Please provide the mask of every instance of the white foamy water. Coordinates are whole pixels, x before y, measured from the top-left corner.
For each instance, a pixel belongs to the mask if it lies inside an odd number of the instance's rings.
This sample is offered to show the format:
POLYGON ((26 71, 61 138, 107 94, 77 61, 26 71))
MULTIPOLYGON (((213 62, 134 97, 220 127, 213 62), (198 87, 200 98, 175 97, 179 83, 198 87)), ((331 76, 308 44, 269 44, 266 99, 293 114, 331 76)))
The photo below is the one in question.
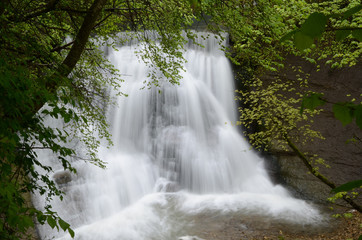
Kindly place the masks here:
MULTIPOLYGON (((125 81, 121 90, 130 97, 119 97, 117 105, 109 108, 107 115, 110 120, 114 144, 111 149, 101 148, 100 157, 107 162, 107 169, 103 170, 79 160, 74 165, 79 174, 70 176, 72 180, 62 186, 67 195, 63 201, 53 200, 54 209, 65 220, 70 223, 76 234, 76 239, 93 240, 110 240, 114 239, 141 240, 202 239, 194 234, 204 230, 203 222, 211 222, 215 216, 223 217, 231 214, 243 219, 253 217, 303 225, 313 225, 323 220, 318 211, 304 201, 293 198, 283 187, 272 183, 264 168, 263 161, 250 147, 248 143, 231 123, 236 121, 236 108, 233 95, 234 91, 232 68, 221 50, 213 37, 202 42, 207 48, 189 47, 185 53, 187 61, 179 86, 172 85, 166 81, 160 83, 161 87, 141 90, 149 72, 148 67, 138 59, 134 52, 139 46, 125 46, 116 51, 110 51, 109 58, 122 74, 125 81)), ((41 226, 39 230, 42 239, 56 238, 71 239, 66 233, 53 231, 49 228, 41 226)), ((43 162, 50 161, 51 157, 39 152, 43 162)), ((40 207, 44 200, 37 196, 35 204, 40 207)), ((52 163, 54 169, 61 173, 62 166, 52 163)))

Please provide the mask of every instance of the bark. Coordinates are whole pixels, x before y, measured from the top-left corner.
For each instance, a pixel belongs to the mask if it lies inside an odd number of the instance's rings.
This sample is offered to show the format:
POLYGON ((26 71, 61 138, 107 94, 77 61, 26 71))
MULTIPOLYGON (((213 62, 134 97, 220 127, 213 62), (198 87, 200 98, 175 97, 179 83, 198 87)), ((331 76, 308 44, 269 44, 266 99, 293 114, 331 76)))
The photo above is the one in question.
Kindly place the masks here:
MULTIPOLYGON (((326 177, 314 168, 313 167, 308 159, 296 146, 287 136, 284 136, 289 146, 294 152, 303 162, 310 172, 322 182, 327 185, 332 189, 336 188, 337 186, 326 177)), ((345 201, 351 206, 355 209, 360 212, 362 212, 362 207, 356 203, 348 196, 343 196, 343 200, 345 201)))
POLYGON ((67 77, 74 68, 84 50, 89 37, 92 30, 95 25, 98 18, 107 1, 108 0, 95 0, 93 3, 84 19, 80 29, 76 37, 73 45, 67 56, 59 68, 58 71, 59 74, 64 77, 67 77))
MULTIPOLYGON (((102 10, 106 4, 107 0, 95 0, 89 9, 87 14, 84 18, 83 22, 74 40, 71 48, 69 52, 64 60, 57 70, 56 73, 51 76, 46 84, 48 90, 52 91, 56 91, 57 88, 62 85, 60 79, 69 75, 76 65, 85 49, 87 43, 90 35, 93 29, 96 24, 96 22, 100 15, 102 10)), ((34 109, 34 113, 36 112, 43 106, 44 102, 40 101, 40 102, 34 109)))

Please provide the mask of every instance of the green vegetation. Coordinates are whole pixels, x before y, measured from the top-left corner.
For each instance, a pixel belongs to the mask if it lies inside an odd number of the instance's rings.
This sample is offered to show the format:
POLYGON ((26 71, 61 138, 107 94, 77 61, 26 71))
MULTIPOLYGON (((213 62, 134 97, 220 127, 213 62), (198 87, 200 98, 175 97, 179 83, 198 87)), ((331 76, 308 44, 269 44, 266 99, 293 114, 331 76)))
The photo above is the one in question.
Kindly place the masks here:
MULTIPOLYGON (((25 194, 38 191, 50 200, 63 194, 49 177, 52 169, 38 161, 35 149, 46 149, 55 153, 65 169, 74 172, 69 160, 77 157, 77 151, 66 144, 76 137, 88 151, 85 160, 104 168, 104 163, 97 157, 97 149, 100 143, 99 136, 111 143, 102 106, 113 102, 104 89, 112 85, 116 90, 121 81, 119 73, 103 56, 100 50, 102 46, 114 46, 125 41, 117 33, 121 31, 129 32, 129 36, 148 43, 147 48, 139 54, 150 67, 155 67, 174 84, 178 84, 183 59, 181 54, 185 42, 184 35, 191 39, 195 38, 190 28, 194 21, 206 21, 208 31, 216 32, 225 31, 229 33, 232 44, 226 51, 231 60, 242 67, 247 91, 239 91, 248 107, 241 109, 241 122, 247 126, 257 123, 260 130, 248 136, 257 147, 268 146, 273 140, 288 146, 288 141, 306 141, 310 138, 321 137, 318 131, 312 130, 306 122, 319 112, 314 109, 324 103, 322 94, 307 92, 307 75, 303 77, 303 69, 295 68, 300 77, 297 83, 288 81, 277 74, 284 66, 284 56, 294 54, 316 64, 325 59, 333 68, 356 65, 361 53, 361 4, 356 0, 347 1, 337 0, 312 3, 300 0, 285 1, 281 0, 266 1, 218 0, 143 0, 139 1, 121 0, 38 0, 6 0, 0 2, 0 117, 0 239, 18 239, 26 234, 28 229, 34 226, 34 217, 42 224, 67 231, 73 236, 71 227, 46 205, 43 212, 28 206, 25 194), (68 126, 67 130, 51 128, 43 123, 46 118, 60 119, 68 126), (274 73, 275 77, 268 83, 263 82, 260 77, 268 72, 274 73), (42 168, 44 173, 39 173, 34 166, 42 168), (149 38, 151 33, 157 38, 149 38), (284 91, 292 94, 280 94, 284 91)), ((361 128, 361 103, 352 102, 346 103, 336 103, 335 112, 336 118, 347 124, 354 119, 361 128)), ((145 86, 151 84, 158 85, 157 73, 153 72, 145 86)))

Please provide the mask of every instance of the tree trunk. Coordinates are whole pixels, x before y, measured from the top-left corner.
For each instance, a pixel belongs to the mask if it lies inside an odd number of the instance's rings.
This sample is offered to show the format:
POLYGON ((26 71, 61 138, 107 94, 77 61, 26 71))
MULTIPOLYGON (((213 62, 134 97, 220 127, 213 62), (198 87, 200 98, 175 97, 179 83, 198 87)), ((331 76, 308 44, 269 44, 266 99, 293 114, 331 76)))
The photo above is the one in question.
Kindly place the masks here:
MULTIPOLYGON (((62 78, 67 78, 76 65, 85 49, 85 47, 89 39, 89 37, 96 24, 97 20, 101 14, 102 9, 106 6, 107 0, 94 0, 93 4, 91 5, 75 38, 72 46, 66 57, 53 75, 47 78, 46 83, 46 87, 49 92, 55 92, 58 87, 62 85, 62 78)), ((45 103, 47 100, 42 96, 34 96, 37 100, 36 103, 30 112, 23 112, 20 116, 27 116, 22 119, 22 127, 25 128, 29 125, 29 120, 30 122, 29 116, 34 116, 45 103)))
POLYGON ((76 37, 73 45, 67 56, 58 70, 59 74, 64 77, 67 77, 74 68, 85 48, 87 42, 89 38, 90 34, 94 27, 99 16, 107 1, 108 0, 95 0, 93 3, 84 19, 80 29, 76 37))

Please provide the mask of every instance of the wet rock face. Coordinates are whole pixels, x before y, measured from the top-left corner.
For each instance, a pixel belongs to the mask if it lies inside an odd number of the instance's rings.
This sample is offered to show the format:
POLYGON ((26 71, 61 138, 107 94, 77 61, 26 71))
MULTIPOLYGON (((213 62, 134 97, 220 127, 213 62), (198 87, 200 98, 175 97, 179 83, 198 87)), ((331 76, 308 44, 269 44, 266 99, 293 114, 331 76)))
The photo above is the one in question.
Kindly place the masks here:
POLYGON ((64 185, 70 182, 72 179, 71 173, 68 171, 59 171, 61 172, 56 172, 53 176, 54 181, 59 185, 64 185))
MULTIPOLYGON (((355 97, 357 103, 362 102, 362 64, 361 62, 356 66, 346 69, 332 69, 327 66, 322 66, 319 72, 315 71, 315 66, 300 59, 295 57, 289 57, 286 62, 292 65, 302 66, 306 73, 310 74, 309 80, 310 90, 319 93, 324 93, 324 98, 331 102, 323 106, 324 111, 318 116, 314 120, 312 128, 320 131, 326 139, 322 140, 318 139, 303 146, 298 143, 298 147, 304 152, 311 154, 315 154, 324 159, 330 168, 319 166, 320 172, 334 182, 337 186, 353 180, 362 179, 362 132, 354 122, 344 127, 340 121, 335 119, 332 110, 332 103, 343 102, 348 101, 355 97), (353 142, 348 140, 354 137, 361 140, 353 142)), ((284 152, 276 151, 280 166, 280 170, 283 177, 287 184, 291 186, 294 190, 308 198, 319 201, 324 201, 331 196, 329 187, 322 183, 315 177, 311 175, 298 157, 289 152, 284 152)), ((292 70, 287 67, 281 74, 290 79, 296 79, 295 74, 292 70)), ((362 202, 360 197, 359 202, 362 202)))

